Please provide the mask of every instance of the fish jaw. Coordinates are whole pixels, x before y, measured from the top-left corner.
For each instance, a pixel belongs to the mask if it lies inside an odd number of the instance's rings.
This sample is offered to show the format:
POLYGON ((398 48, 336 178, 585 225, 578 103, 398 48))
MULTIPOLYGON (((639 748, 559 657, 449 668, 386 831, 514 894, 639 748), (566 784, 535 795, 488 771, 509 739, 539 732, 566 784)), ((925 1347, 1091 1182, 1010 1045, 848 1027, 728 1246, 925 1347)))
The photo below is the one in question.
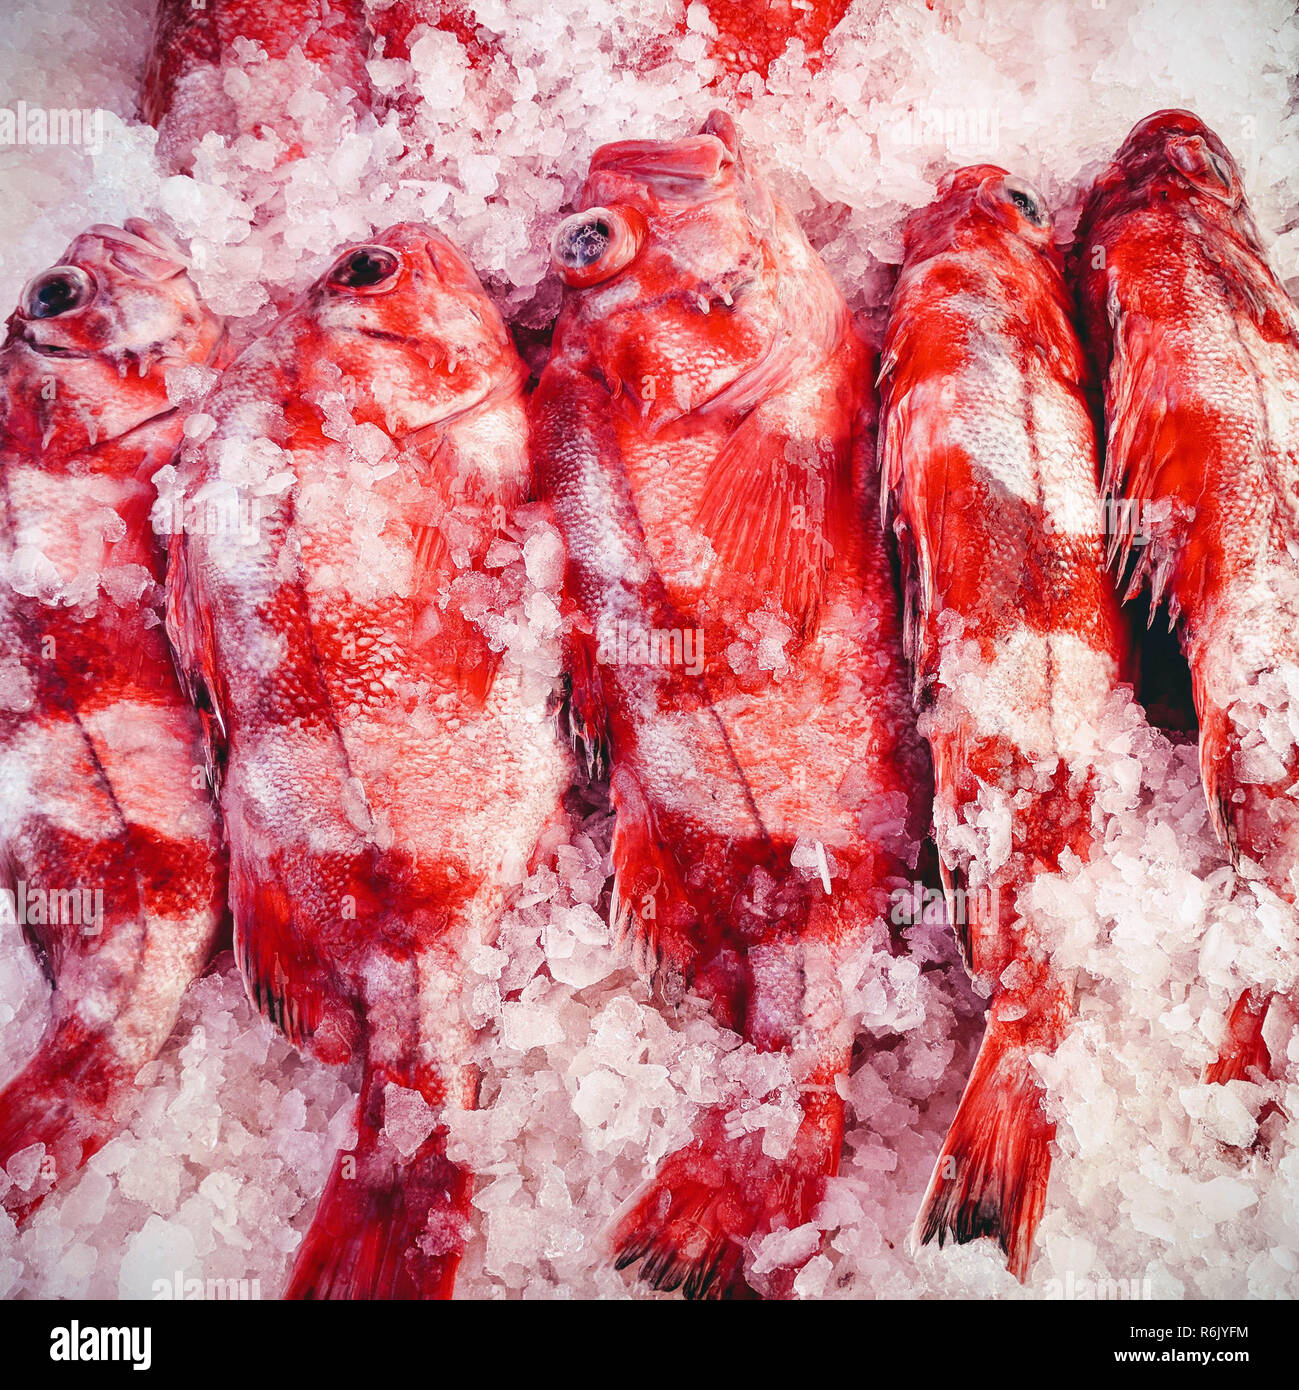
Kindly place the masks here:
MULTIPOLYGON (((800 347, 788 324, 801 308, 777 297, 824 272, 796 227, 749 168, 742 142, 730 119, 720 112, 711 115, 701 134, 676 141, 626 141, 598 149, 579 203, 581 208, 564 226, 610 213, 642 229, 636 255, 614 261, 614 272, 592 283, 584 266, 574 272, 557 260, 556 267, 570 282, 556 327, 554 354, 561 359, 568 351, 620 401, 620 407, 652 429, 660 429, 710 402, 732 401, 738 409, 761 396, 768 375, 787 369, 800 347)), ((813 313, 802 324, 818 353, 826 350, 825 335, 839 328, 813 313)))
POLYGON ((355 394, 353 416, 359 422, 372 423, 399 440, 414 436, 492 400, 520 397, 526 375, 505 325, 472 268, 449 239, 427 227, 409 223, 387 228, 364 248, 349 248, 312 288, 294 313, 306 341, 303 370, 309 385, 323 388, 340 374, 377 384, 355 394), (396 269, 374 286, 342 284, 350 257, 387 251, 395 257, 396 269), (310 377, 315 364, 327 368, 317 382, 310 377), (313 340, 327 344, 325 352, 311 346, 313 340))

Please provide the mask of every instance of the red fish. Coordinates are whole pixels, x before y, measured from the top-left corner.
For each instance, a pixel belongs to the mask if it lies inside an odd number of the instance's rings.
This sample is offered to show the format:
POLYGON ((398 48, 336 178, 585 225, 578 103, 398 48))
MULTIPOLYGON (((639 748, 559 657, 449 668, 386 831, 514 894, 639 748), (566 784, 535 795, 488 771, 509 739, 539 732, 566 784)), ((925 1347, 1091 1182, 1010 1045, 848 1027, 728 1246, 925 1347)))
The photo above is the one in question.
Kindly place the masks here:
MULTIPOLYGON (((1160 111, 1137 124, 1091 191, 1076 236, 1074 260, 1088 338, 1105 377, 1107 436, 1105 488, 1140 518, 1143 546, 1122 546, 1134 560, 1128 596, 1149 585, 1152 608, 1166 600, 1190 668, 1200 729, 1200 767, 1213 823, 1234 859, 1291 904, 1299 893, 1299 415, 1299 317, 1267 261, 1236 163, 1220 139, 1189 111, 1160 111)), ((1224 1082, 1271 1068, 1262 1034, 1268 1000, 1266 982, 1258 982, 1232 1009, 1222 1052, 1207 1078, 1224 1082)))
POLYGON ((45 1152, 36 1180, 3 1194, 10 1212, 27 1213, 112 1136, 130 1105, 139 1068, 156 1056, 173 1028, 185 988, 206 965, 224 919, 225 871, 214 805, 204 781, 199 724, 175 676, 162 619, 164 551, 150 523, 154 474, 169 461, 180 441, 182 418, 166 396, 167 369, 211 360, 221 327, 198 299, 180 250, 138 218, 122 229, 98 225, 76 238, 60 263, 28 283, 0 354, 0 482, 4 503, 0 596, 0 871, 7 919, 19 919, 54 987, 51 1022, 36 1054, 0 1094, 0 1166, 37 1143, 45 1152))
POLYGON ((749 166, 730 118, 715 111, 698 135, 672 142, 619 142, 596 151, 578 212, 555 231, 552 258, 566 288, 551 355, 534 398, 535 459, 569 549, 568 589, 588 631, 575 637, 570 720, 595 765, 608 761, 615 818, 613 919, 670 998, 690 980, 721 1020, 760 1051, 788 1053, 803 1117, 788 1153, 764 1153, 762 1134, 733 1134, 724 1107, 704 1113, 692 1144, 669 1158, 620 1223, 614 1240, 620 1267, 641 1260, 640 1277, 697 1298, 745 1293, 744 1255, 756 1238, 807 1222, 839 1160, 845 1107, 836 1085, 848 1069, 853 1041, 839 968, 866 943, 886 944, 889 894, 914 865, 927 801, 927 767, 907 698, 898 601, 876 509, 870 361, 841 295, 797 226, 749 166))
POLYGON ((1083 353, 1073 326, 1050 214, 1035 191, 998 168, 981 164, 947 175, 934 202, 911 217, 883 353, 881 457, 907 573, 907 645, 936 775, 935 831, 950 911, 969 972, 991 1001, 984 1040, 915 1225, 916 1242, 997 1238, 1015 1275, 1025 1279, 1044 1202, 1054 1134, 1030 1059, 1057 1046, 1070 1017, 1070 996, 1016 899, 1037 874, 1057 872, 1066 850, 1087 858, 1092 833, 1092 765, 1101 712, 1125 665, 1127 643, 1104 554, 1096 441, 1083 353))
POLYGON ((772 0, 757 6, 749 0, 705 0, 708 15, 718 31, 711 44, 710 55, 730 73, 739 76, 747 72, 756 72, 765 78, 772 62, 784 53, 794 39, 802 43, 808 68, 813 72, 819 70, 823 60, 822 45, 850 8, 851 0, 772 0))
POLYGON ((260 83, 250 82, 244 92, 227 84, 226 73, 231 59, 241 57, 244 45, 258 44, 272 60, 286 59, 295 48, 320 72, 336 101, 370 102, 370 86, 366 65, 371 43, 364 0, 209 0, 199 5, 190 0, 158 0, 153 41, 141 91, 140 106, 142 118, 159 129, 159 159, 175 172, 190 172, 197 144, 211 131, 230 141, 243 134, 262 135, 272 131, 295 147, 310 116, 290 117, 284 93, 273 93, 268 107, 260 83))
POLYGON ((473 67, 487 65, 498 50, 488 31, 477 22, 471 6, 458 0, 396 0, 382 10, 371 9, 369 23, 374 38, 383 40, 381 51, 384 58, 410 60, 412 44, 418 42, 425 28, 441 30, 456 37, 473 67))
POLYGON ((459 1001, 462 954, 496 927, 506 886, 523 868, 557 809, 569 763, 522 672, 488 642, 482 625, 527 594, 487 556, 497 535, 520 534, 529 473, 522 368, 505 326, 468 265, 444 236, 405 224, 343 254, 293 311, 234 360, 205 406, 215 428, 182 462, 188 504, 249 521, 244 536, 194 524, 173 545, 169 623, 209 725, 230 849, 236 954, 252 997, 294 1043, 333 1063, 359 1053, 363 1071, 356 1149, 339 1155, 289 1281, 290 1298, 449 1297, 464 1240, 472 1176, 446 1158, 445 1108, 473 1106, 476 1088, 459 1001))

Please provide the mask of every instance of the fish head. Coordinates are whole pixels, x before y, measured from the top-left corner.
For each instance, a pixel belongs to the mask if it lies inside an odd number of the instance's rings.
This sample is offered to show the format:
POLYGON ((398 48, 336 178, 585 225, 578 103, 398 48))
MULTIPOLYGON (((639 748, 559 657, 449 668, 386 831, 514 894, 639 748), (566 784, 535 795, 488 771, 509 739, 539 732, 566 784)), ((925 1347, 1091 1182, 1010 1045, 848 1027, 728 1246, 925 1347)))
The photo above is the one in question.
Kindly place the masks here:
POLYGON ((1049 259, 1057 259, 1053 244, 1054 225, 1052 214, 1044 199, 1031 185, 996 165, 980 164, 951 171, 939 182, 936 199, 910 216, 903 235, 906 261, 922 260, 958 246, 970 249, 995 241, 1000 246, 1030 259, 1044 255, 1049 259))
POLYGON ((13 439, 47 453, 66 453, 119 438, 172 409, 166 390, 166 372, 180 365, 209 362, 221 341, 221 322, 205 308, 187 271, 187 257, 164 232, 143 219, 131 218, 122 228, 98 224, 77 236, 58 263, 30 280, 7 324, 7 337, 0 351, 0 412, 13 439))
POLYGON ((407 223, 389 227, 370 242, 347 247, 309 292, 303 312, 322 342, 317 358, 356 382, 350 407, 357 422, 374 423, 398 440, 444 421, 502 389, 522 389, 525 373, 505 324, 468 261, 446 237, 421 224, 407 223))
POLYGON ((671 141, 626 141, 603 146, 594 153, 578 211, 560 224, 552 237, 552 264, 567 288, 556 335, 558 348, 575 342, 613 393, 653 428, 715 400, 769 359, 777 342, 794 328, 781 292, 788 261, 783 217, 764 186, 749 168, 735 126, 726 114, 714 111, 697 135, 671 141))
POLYGON ((1085 224, 1148 207, 1191 217, 1196 225, 1218 227, 1262 256, 1261 240, 1247 203, 1241 170, 1223 142, 1203 121, 1189 110, 1159 110, 1135 124, 1110 164, 1095 181, 1084 217, 1085 224))
POLYGON ((1219 137, 1191 112, 1184 110, 1159 110, 1133 126, 1114 159, 1128 182, 1146 183, 1171 196, 1206 198, 1234 210, 1243 199, 1243 185, 1239 167, 1219 137))

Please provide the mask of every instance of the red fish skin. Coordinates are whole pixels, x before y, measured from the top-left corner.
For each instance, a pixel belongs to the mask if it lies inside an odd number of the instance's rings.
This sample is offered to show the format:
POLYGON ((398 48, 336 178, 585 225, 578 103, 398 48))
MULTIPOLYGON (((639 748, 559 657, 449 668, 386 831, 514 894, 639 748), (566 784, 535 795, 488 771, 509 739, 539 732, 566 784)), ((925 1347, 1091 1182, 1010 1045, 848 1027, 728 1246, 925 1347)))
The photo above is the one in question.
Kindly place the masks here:
MULTIPOLYGON (((533 399, 535 467, 569 547, 568 592, 587 629, 575 635, 571 725, 611 767, 615 924, 670 1000, 688 983, 710 1000, 717 1018, 760 1050, 788 1052, 804 1118, 788 1155, 764 1155, 760 1135, 733 1136, 723 1108, 701 1116, 693 1143, 669 1158, 620 1219, 612 1241, 620 1266, 641 1261, 640 1278, 696 1298, 746 1295, 744 1258, 754 1237, 807 1222, 838 1162, 845 1114, 836 1083, 847 1071, 853 1041, 839 970, 866 943, 887 943, 888 900, 915 860, 928 793, 928 770, 907 698, 898 601, 876 511, 870 361, 841 296, 797 227, 748 167, 730 118, 715 111, 699 136, 672 142, 625 142, 596 151, 575 223, 617 226, 590 284, 572 266, 550 358, 533 399), (703 631, 703 662, 661 665, 619 659, 618 626, 703 631), (761 669, 752 639, 754 620, 786 626, 787 670, 761 669), (791 851, 821 842, 832 892, 815 868, 792 868, 791 851)), ((794 1271, 785 1271, 762 1291, 787 1293, 794 1271)))
POLYGON ((480 68, 489 65, 500 48, 477 20, 470 5, 459 3, 455 0, 397 0, 383 9, 370 8, 369 25, 374 39, 384 41, 374 47, 386 58, 410 61, 412 44, 418 41, 425 27, 450 33, 459 41, 473 67, 480 68))
MULTIPOLYGON (((198 8, 189 0, 158 0, 153 40, 140 94, 140 116, 159 130, 159 159, 174 173, 189 173, 197 146, 206 134, 215 131, 231 141, 241 134, 263 134, 262 126, 246 127, 239 103, 224 86, 221 63, 232 55, 241 39, 260 45, 270 59, 285 59, 295 47, 326 76, 328 85, 340 101, 355 99, 361 109, 369 107, 371 92, 366 64, 372 43, 364 0, 208 0, 198 8)), ((298 131, 286 112, 277 112, 269 126, 290 142, 289 158, 293 157, 298 131)))
MULTIPOLYGON (((1299 322, 1293 305, 1270 267, 1245 197, 1240 171, 1222 141, 1189 111, 1160 111, 1138 123, 1091 190, 1076 234, 1073 261, 1088 342, 1105 380, 1107 435, 1105 487, 1110 494, 1151 513, 1144 527, 1150 538, 1133 569, 1129 596, 1147 582, 1154 603, 1166 597, 1191 671, 1200 735, 1201 773, 1214 826, 1238 866, 1293 905, 1299 885, 1299 744, 1292 730, 1272 734, 1258 686, 1299 664, 1299 322)), ((1205 1076, 1220 1081, 1271 1071, 1263 1034, 1269 982, 1259 980, 1232 1008, 1221 1055, 1205 1076)))
POLYGON ((154 475, 179 445, 182 420, 167 398, 163 374, 171 367, 210 362, 220 341, 220 325, 197 298, 180 253, 159 231, 134 218, 124 229, 96 226, 74 240, 57 270, 32 282, 0 348, 0 482, 4 507, 0 608, 5 674, 0 723, 0 867, 4 889, 86 890, 91 894, 74 913, 65 897, 58 923, 28 921, 24 929, 53 984, 51 1020, 34 1056, 0 1093, 0 1166, 35 1143, 45 1144, 45 1160, 34 1184, 8 1186, 2 1202, 23 1219, 119 1129, 132 1101, 137 1071, 158 1054, 174 1026, 184 989, 205 967, 223 926, 226 870, 215 809, 205 781, 198 723, 176 677, 162 622, 163 548, 150 523, 154 475), (30 295, 41 280, 68 275, 90 277, 59 313, 34 316, 30 295), (115 572, 131 585, 113 598, 98 574, 115 572))
POLYGON ((718 32, 711 45, 710 54, 730 74, 741 76, 747 72, 756 72, 765 79, 772 62, 784 53, 794 38, 802 42, 809 71, 817 72, 823 61, 823 44, 851 7, 851 0, 811 0, 807 3, 796 3, 792 0, 769 0, 757 5, 748 0, 705 0, 707 11, 718 32))
POLYGON ((1088 857, 1093 789, 1090 761, 1104 705, 1128 666, 1129 643, 1105 560, 1097 446, 1086 370, 1047 210, 1035 193, 997 167, 981 164, 945 176, 935 201, 910 218, 883 351, 881 457, 907 579, 907 646, 936 774, 935 832, 953 921, 972 977, 991 998, 985 1039, 915 1225, 916 1241, 996 1237, 1018 1278, 1025 1279, 1044 1202, 1054 1133, 1029 1059, 1058 1045, 1071 1014, 1069 993, 1016 899, 1037 874, 1058 872, 1065 851, 1088 857), (977 814, 987 804, 1002 805, 1010 822, 1008 844, 973 830, 977 814), (956 887, 977 893, 978 912, 952 894, 956 887))
POLYGON ((446 1159, 445 1107, 473 1107, 476 1087, 459 999, 463 954, 496 928, 509 879, 557 816, 571 761, 516 672, 504 665, 470 615, 493 598, 485 556, 492 539, 521 526, 529 476, 523 370, 498 312, 449 240, 409 223, 383 232, 369 252, 350 249, 289 314, 231 364, 204 408, 217 426, 181 463, 186 492, 261 488, 265 507, 256 541, 242 545, 196 525, 173 541, 169 623, 200 703, 213 711, 210 725, 230 848, 236 954, 252 997, 296 1044, 333 1063, 359 1052, 364 1066, 357 1149, 340 1155, 290 1279, 290 1298, 449 1297, 465 1235, 472 1176, 446 1159), (385 1096, 392 1085, 415 1091, 435 1114, 418 1152, 401 1155, 384 1129, 385 1096), (347 433, 388 447, 391 465, 374 470, 340 441, 347 433), (379 247, 394 267, 372 286, 341 283, 350 266, 375 264, 379 247))

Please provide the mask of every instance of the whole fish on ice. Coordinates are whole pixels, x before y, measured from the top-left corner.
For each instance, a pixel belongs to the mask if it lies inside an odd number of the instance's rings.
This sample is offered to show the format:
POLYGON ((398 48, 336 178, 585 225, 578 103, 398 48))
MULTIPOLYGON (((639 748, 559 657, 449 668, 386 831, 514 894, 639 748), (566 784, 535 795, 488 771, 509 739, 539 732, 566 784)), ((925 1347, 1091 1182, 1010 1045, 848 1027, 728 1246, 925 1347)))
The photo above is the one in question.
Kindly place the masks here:
MULTIPOLYGON (((1213 823, 1237 865, 1293 905, 1299 895, 1299 316, 1267 261, 1236 164, 1221 140, 1190 111, 1159 111, 1137 124, 1090 192, 1076 236, 1074 262, 1089 342, 1104 373, 1107 432, 1105 489, 1136 515, 1141 529, 1125 528, 1116 538, 1116 551, 1133 560, 1128 596, 1149 584, 1152 608, 1166 600, 1189 664, 1200 727, 1200 765, 1213 823)), ((1208 1070, 1209 1079, 1225 1081, 1270 1069, 1263 1031, 1272 981, 1258 980, 1242 993, 1229 1015, 1220 1057, 1208 1070)))
POLYGON ((477 1089, 459 997, 465 954, 496 929, 507 887, 522 877, 565 787, 569 763, 534 683, 492 634, 519 605, 557 625, 562 547, 552 526, 522 508, 529 479, 523 370, 505 326, 470 268, 445 236, 405 223, 343 253, 296 307, 236 359, 204 406, 212 432, 184 456, 180 482, 190 500, 254 519, 247 538, 194 528, 174 541, 169 622, 208 726, 230 848, 236 954, 251 996, 293 1041, 329 1063, 360 1055, 363 1071, 356 1149, 339 1155, 289 1281, 291 1298, 449 1297, 464 1240, 472 1176, 446 1158, 447 1109, 473 1106, 477 1089), (492 554, 512 538, 525 541, 524 558, 507 567, 492 554))
POLYGON ((1073 326, 1050 214, 1037 193, 995 166, 980 165, 946 175, 933 203, 911 215, 883 353, 881 459, 907 581, 907 638, 922 726, 932 749, 936 789, 934 827, 951 915, 969 971, 991 1000, 984 1040, 914 1228, 917 1241, 996 1237, 1017 1277, 1025 1279, 1045 1198, 1053 1132, 1031 1061, 1035 1053, 1054 1051, 1069 1020, 1071 999, 1018 897, 1038 873, 1057 873, 1067 851, 1086 858, 1092 844, 1092 765, 1101 713, 1122 672, 1128 645, 1105 560, 1097 451, 1083 353, 1073 326))
POLYGON ((802 1116, 787 1152, 764 1152, 763 1135, 728 1129, 726 1106, 704 1112, 692 1143, 669 1158, 618 1225, 617 1258, 656 1286, 714 1298, 746 1291, 745 1258, 757 1238, 807 1222, 839 1160, 845 1106, 838 1089, 854 1045, 842 973, 865 946, 888 947, 887 902, 915 862, 928 800, 928 770, 907 697, 898 600, 876 512, 871 362, 841 295, 797 226, 751 169, 731 120, 719 111, 691 138, 611 144, 595 152, 579 210, 555 231, 552 259, 566 286, 551 357, 534 396, 534 447, 541 491, 552 501, 569 550, 568 592, 581 617, 571 649, 570 724, 594 767, 608 762, 615 815, 613 919, 670 997, 688 981, 710 1001, 718 1019, 762 1052, 787 1053, 802 1116))
POLYGON ((224 920, 225 869, 215 808, 205 779, 199 725, 176 677, 163 626, 164 549, 151 523, 155 474, 169 462, 181 439, 182 416, 168 399, 165 375, 172 368, 209 362, 221 341, 220 325, 199 301, 180 252, 159 230, 135 218, 123 228, 96 225, 74 240, 61 262, 28 283, 0 351, 0 496, 0 883, 7 920, 19 920, 54 987, 50 1023, 34 1057, 0 1093, 0 1166, 39 1157, 38 1171, 8 1186, 1 1200, 15 1214, 26 1213, 115 1134, 132 1100, 136 1073, 157 1055, 173 1028, 185 988, 205 967, 224 920))

